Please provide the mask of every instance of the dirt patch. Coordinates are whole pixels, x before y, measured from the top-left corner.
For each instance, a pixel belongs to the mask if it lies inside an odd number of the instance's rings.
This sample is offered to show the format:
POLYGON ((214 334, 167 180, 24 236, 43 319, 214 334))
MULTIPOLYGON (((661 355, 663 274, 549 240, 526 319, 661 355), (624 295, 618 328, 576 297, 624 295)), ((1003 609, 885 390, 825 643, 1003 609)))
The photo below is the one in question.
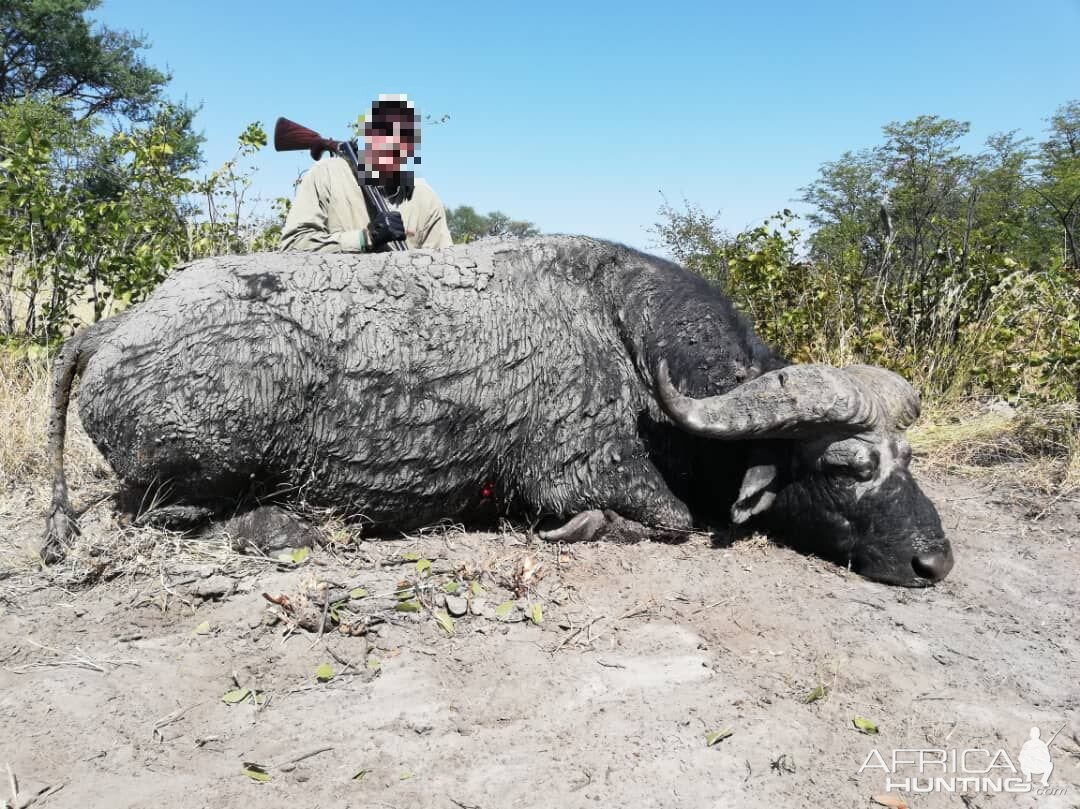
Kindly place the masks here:
MULTIPOLYGON (((888 766, 896 749, 1004 750, 1015 764, 1033 726, 1049 739, 1055 794, 995 795, 984 790, 909 796, 916 807, 1080 806, 1080 634, 1077 630, 1080 508, 1075 498, 1036 505, 949 477, 925 485, 950 533, 958 564, 944 584, 917 592, 871 583, 830 565, 754 539, 719 548, 703 535, 678 545, 601 543, 559 547, 530 542, 528 535, 443 532, 420 538, 316 549, 294 564, 185 552, 183 564, 147 549, 138 572, 76 588, 64 575, 34 572, 15 548, 39 532, 41 512, 7 498, 0 558, 0 759, 19 780, 20 802, 48 788, 35 807, 409 806, 495 809, 536 806, 866 806, 888 786, 874 749, 888 766), (316 631, 301 629, 295 610, 313 611, 316 631), (876 724, 877 736, 856 730, 855 716, 876 724), (292 612, 264 597, 288 597, 292 612), (334 675, 322 683, 316 675, 325 663, 334 675)), ((911 765, 898 768, 896 780, 919 774, 911 765)), ((6 772, 0 772, 0 796, 10 798, 6 772)), ((989 757, 972 754, 971 768, 985 768, 989 757)))

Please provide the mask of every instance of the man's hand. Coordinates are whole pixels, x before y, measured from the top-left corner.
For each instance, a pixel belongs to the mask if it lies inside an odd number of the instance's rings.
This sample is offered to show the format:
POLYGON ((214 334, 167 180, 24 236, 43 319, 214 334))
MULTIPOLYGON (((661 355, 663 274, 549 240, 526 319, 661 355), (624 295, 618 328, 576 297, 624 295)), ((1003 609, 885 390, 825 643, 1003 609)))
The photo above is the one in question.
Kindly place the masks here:
POLYGON ((406 233, 401 214, 397 211, 389 211, 385 213, 377 213, 367 227, 367 249, 372 250, 393 241, 405 241, 406 233))

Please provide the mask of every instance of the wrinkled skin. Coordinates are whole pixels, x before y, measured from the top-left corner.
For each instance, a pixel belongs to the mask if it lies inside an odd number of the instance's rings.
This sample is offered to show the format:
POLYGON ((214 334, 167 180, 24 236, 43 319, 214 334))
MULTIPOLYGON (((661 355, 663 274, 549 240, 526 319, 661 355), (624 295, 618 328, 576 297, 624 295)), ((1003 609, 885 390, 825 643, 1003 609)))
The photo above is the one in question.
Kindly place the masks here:
POLYGON ((59 559, 75 528, 62 476, 64 420, 72 378, 82 373, 79 408, 85 430, 128 486, 153 492, 160 525, 231 516, 241 506, 273 499, 334 507, 384 533, 407 530, 448 518, 478 526, 506 516, 549 516, 565 524, 546 536, 566 540, 616 536, 673 536, 725 523, 757 520, 787 542, 886 582, 918 586, 944 576, 948 551, 935 513, 908 474, 881 446, 901 441, 898 429, 861 435, 815 428, 797 440, 722 441, 700 438, 669 418, 657 397, 656 373, 663 365, 688 397, 716 397, 794 367, 763 343, 718 289, 672 263, 608 243, 574 236, 473 243, 449 249, 359 256, 284 253, 204 260, 175 273, 143 303, 80 334, 66 345, 56 366, 49 431, 54 493, 43 557, 59 559), (866 463, 853 439, 879 452, 874 473, 860 482, 847 467, 866 463), (918 575, 912 560, 928 554, 940 561, 918 575))

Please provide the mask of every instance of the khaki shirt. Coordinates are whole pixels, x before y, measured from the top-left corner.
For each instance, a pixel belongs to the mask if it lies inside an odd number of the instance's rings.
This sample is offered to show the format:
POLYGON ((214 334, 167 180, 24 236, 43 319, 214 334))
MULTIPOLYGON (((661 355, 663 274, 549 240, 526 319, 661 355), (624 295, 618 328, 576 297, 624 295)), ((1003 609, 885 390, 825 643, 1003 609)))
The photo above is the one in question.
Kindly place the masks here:
MULTIPOLYGON (((280 239, 279 249, 331 252, 361 252, 364 244, 363 231, 370 219, 363 193, 345 159, 334 157, 316 162, 303 178, 285 221, 280 239)), ((388 207, 401 213, 407 234, 406 243, 408 248, 444 248, 452 245, 443 205, 431 187, 423 179, 416 179, 412 195, 407 199, 388 199, 388 207)), ((391 246, 383 245, 378 250, 388 250, 391 246)))

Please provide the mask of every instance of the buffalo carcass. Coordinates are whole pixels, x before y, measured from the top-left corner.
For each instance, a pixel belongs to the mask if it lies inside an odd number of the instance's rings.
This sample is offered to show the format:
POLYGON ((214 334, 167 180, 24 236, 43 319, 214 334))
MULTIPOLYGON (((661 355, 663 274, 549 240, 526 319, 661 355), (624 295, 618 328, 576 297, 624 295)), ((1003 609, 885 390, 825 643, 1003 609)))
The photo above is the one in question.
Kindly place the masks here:
POLYGON ((61 469, 65 413, 74 375, 82 372, 79 409, 86 430, 121 478, 135 487, 160 486, 172 499, 157 510, 165 516, 210 517, 235 510, 237 502, 272 496, 337 508, 383 530, 406 530, 450 518, 469 524, 489 523, 502 514, 557 517, 564 521, 547 538, 585 539, 613 530, 670 533, 730 523, 759 526, 784 543, 839 562, 872 579, 913 587, 933 583, 948 574, 954 560, 935 509, 911 477, 904 430, 918 414, 918 395, 901 377, 878 367, 791 365, 761 341, 720 290, 675 264, 625 247, 580 237, 541 237, 527 240, 487 241, 447 249, 354 256, 288 253, 207 259, 175 271, 146 301, 77 335, 64 346, 56 365, 49 440, 56 483, 43 556, 58 559, 75 528, 61 469))

